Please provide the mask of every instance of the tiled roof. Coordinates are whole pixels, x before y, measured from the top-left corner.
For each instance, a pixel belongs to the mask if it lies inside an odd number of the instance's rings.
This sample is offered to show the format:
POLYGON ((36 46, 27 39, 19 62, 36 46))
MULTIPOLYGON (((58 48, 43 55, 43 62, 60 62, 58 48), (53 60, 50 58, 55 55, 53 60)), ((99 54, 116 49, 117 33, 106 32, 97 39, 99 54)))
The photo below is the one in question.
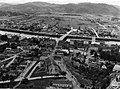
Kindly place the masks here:
POLYGON ((61 61, 61 57, 56 55, 55 57, 54 55, 54 60, 61 61))

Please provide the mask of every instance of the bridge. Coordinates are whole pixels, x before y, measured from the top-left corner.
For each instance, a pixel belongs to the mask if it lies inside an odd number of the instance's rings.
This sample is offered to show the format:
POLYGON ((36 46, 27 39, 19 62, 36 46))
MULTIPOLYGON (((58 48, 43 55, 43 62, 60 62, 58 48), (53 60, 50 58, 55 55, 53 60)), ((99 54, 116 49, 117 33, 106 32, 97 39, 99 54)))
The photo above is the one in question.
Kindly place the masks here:
POLYGON ((99 36, 95 29, 94 28, 90 26, 90 27, 93 31, 95 34, 98 39, 99 37, 99 36))
POLYGON ((73 27, 71 27, 71 30, 59 38, 59 40, 62 40, 68 36, 71 32, 76 31, 77 31, 77 29, 73 29, 73 27))

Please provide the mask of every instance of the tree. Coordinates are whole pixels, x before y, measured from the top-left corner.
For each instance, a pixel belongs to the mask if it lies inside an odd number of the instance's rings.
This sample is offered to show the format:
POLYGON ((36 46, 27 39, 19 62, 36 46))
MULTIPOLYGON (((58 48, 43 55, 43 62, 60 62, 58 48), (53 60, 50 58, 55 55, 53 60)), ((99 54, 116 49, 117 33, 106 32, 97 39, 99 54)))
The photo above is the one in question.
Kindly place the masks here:
POLYGON ((15 35, 14 37, 13 35, 11 40, 15 41, 13 42, 18 42, 19 40, 19 36, 15 35))
POLYGON ((25 78, 22 80, 22 84, 28 84, 28 82, 29 82, 27 78, 25 78))
POLYGON ((95 50, 91 50, 90 53, 92 56, 94 54, 95 50))
POLYGON ((61 75, 64 75, 64 77, 67 73, 65 71, 61 71, 61 75))
POLYGON ((1 38, 2 41, 7 41, 8 40, 8 36, 6 35, 2 35, 1 38))
POLYGON ((81 84, 80 87, 83 88, 86 86, 83 84, 81 84))
POLYGON ((10 44, 10 47, 13 49, 17 49, 17 44, 18 43, 14 42, 10 44))

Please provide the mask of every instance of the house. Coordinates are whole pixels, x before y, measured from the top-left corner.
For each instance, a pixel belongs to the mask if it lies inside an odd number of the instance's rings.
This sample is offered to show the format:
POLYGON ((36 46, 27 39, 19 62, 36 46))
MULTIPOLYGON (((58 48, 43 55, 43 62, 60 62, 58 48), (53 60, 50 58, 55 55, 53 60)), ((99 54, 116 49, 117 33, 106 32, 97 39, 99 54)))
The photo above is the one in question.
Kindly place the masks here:
POLYGON ((107 88, 108 89, 120 89, 120 75, 118 73, 115 78, 112 80, 110 84, 107 88))
POLYGON ((40 60, 44 60, 48 58, 47 56, 42 56, 41 55, 40 60))
POLYGON ((19 44, 22 46, 28 46, 29 42, 27 38, 23 38, 25 39, 21 39, 19 44))
POLYGON ((63 52, 69 54, 69 50, 65 49, 62 49, 63 52))
POLYGON ((7 46, 8 42, 0 42, 0 52, 3 52, 7 46))
POLYGON ((106 47, 102 48, 102 51, 107 52, 107 51, 111 52, 111 48, 109 47, 106 47))
POLYGON ((100 68, 102 69, 106 69, 108 68, 104 65, 100 68))
POLYGON ((69 57, 67 56, 63 56, 64 63, 65 62, 71 63, 71 59, 69 55, 69 57))
POLYGON ((93 50, 97 51, 99 47, 99 44, 91 44, 91 45, 90 49, 93 50))
POLYGON ((89 44, 89 42, 85 40, 84 43, 85 44, 89 44))
POLYGON ((49 74, 60 74, 61 70, 59 66, 58 65, 54 63, 55 64, 50 64, 48 67, 49 74))
POLYGON ((74 40, 70 40, 70 45, 74 45, 74 40))
POLYGON ((112 17, 111 20, 112 21, 120 21, 120 18, 116 17, 112 17))
POLYGON ((73 66, 78 67, 79 69, 80 63, 76 61, 75 61, 73 61, 73 66))
POLYGON ((30 57, 24 57, 24 60, 32 60, 34 58, 30 57))
POLYGON ((51 61, 50 58, 46 58, 45 60, 45 64, 48 66, 51 65, 51 61))
POLYGON ((52 82, 52 87, 54 87, 56 89, 73 89, 73 86, 72 81, 66 80, 57 80, 52 82))
POLYGON ((60 65, 64 63, 63 62, 60 55, 55 55, 54 58, 54 62, 55 60, 56 64, 60 65))
POLYGON ((63 48, 62 47, 62 45, 61 47, 60 45, 55 48, 58 49, 58 50, 63 48))
POLYGON ((117 65, 117 64, 113 67, 113 71, 115 71, 119 72, 120 70, 120 65, 117 65))
POLYGON ((97 51, 98 49, 98 47, 91 46, 90 49, 90 50, 94 50, 97 51))
POLYGON ((57 50, 56 49, 55 54, 63 56, 61 55, 64 55, 64 52, 61 50, 57 50))

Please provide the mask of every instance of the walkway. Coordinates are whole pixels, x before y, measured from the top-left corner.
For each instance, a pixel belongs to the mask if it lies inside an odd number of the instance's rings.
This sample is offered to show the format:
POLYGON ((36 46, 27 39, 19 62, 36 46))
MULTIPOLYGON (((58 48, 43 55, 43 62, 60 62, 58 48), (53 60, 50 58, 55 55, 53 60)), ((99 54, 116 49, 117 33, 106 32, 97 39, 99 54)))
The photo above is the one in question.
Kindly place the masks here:
POLYGON ((23 79, 25 76, 34 65, 35 65, 36 61, 32 61, 28 67, 27 65, 27 68, 23 70, 23 71, 18 78, 19 79, 23 79))
POLYGON ((12 61, 7 64, 6 67, 8 67, 13 63, 17 56, 18 55, 14 55, 12 61))
POLYGON ((38 62, 32 70, 27 77, 28 78, 30 78, 34 71, 37 67, 39 65, 40 65, 40 61, 39 63, 38 62))
POLYGON ((5 59, 1 61, 0 62, 4 62, 13 58, 20 54, 21 53, 26 51, 21 51, 23 52, 20 52, 16 54, 15 55, 5 59))
POLYGON ((76 78, 71 74, 71 71, 70 73, 64 64, 63 65, 61 64, 60 66, 61 70, 66 72, 67 74, 66 73, 66 78, 70 81, 72 81, 73 85, 73 89, 81 89, 80 86, 80 85, 77 80, 78 79, 74 79, 76 78))

